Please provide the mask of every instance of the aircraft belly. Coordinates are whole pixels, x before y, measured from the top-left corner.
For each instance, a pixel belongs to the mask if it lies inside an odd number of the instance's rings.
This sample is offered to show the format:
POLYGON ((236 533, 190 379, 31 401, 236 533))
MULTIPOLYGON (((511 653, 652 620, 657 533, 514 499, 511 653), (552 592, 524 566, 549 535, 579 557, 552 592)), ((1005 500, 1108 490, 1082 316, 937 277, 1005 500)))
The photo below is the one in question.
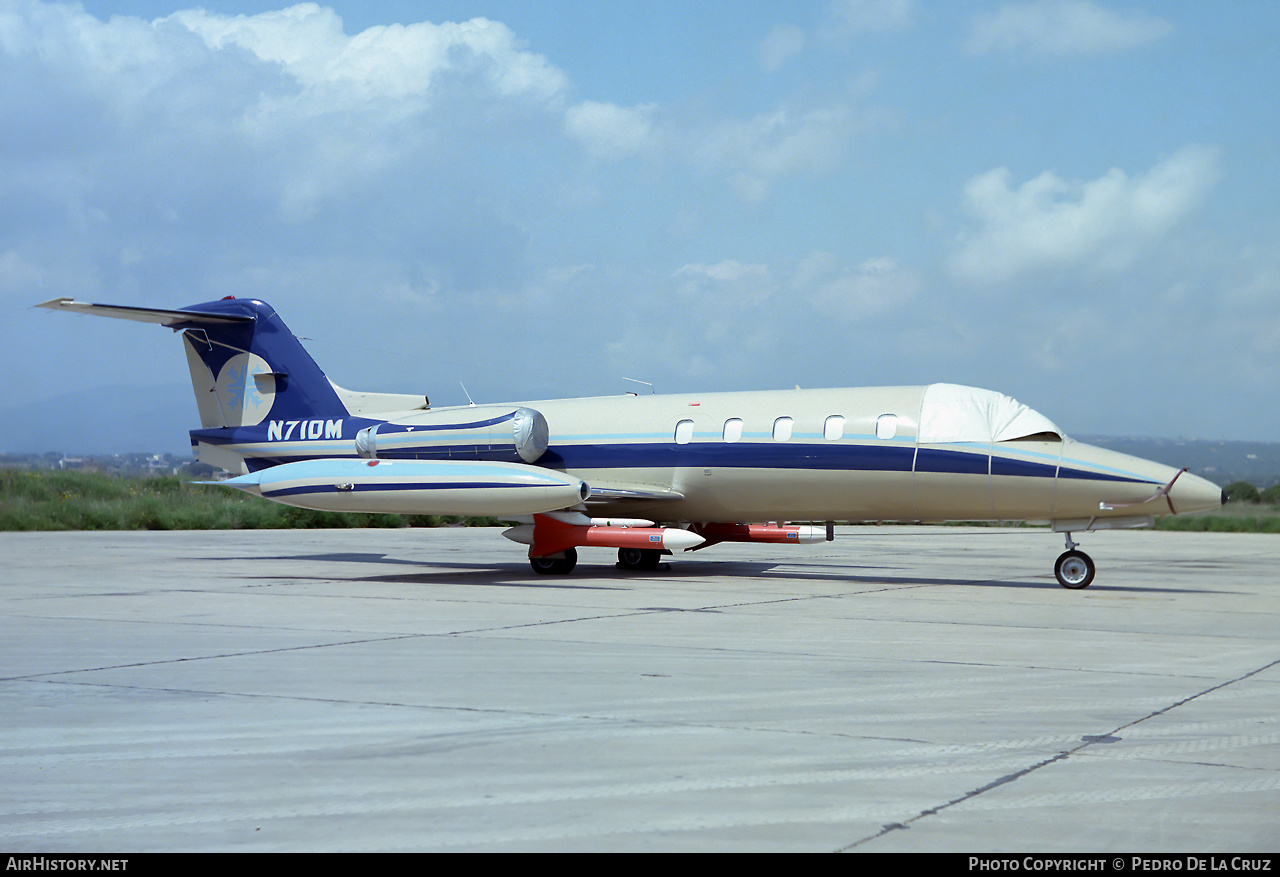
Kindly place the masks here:
POLYGON ((596 501, 592 508, 603 513, 671 521, 869 521, 1042 520, 1099 515, 1099 501, 1140 502, 1151 495, 1153 481, 1130 470, 1121 476, 1085 463, 1086 446, 1071 445, 1073 457, 1063 459, 1060 442, 1023 442, 1008 445, 977 443, 919 445, 907 460, 863 454, 848 457, 850 468, 839 468, 846 459, 827 459, 814 452, 806 454, 807 466, 725 466, 708 456, 709 466, 606 467, 572 471, 588 483, 605 483, 612 487, 669 490, 680 494, 680 499, 596 501))
MULTIPOLYGON (((637 488, 665 486, 684 495, 680 500, 651 502, 643 500, 593 504, 593 508, 609 514, 632 515, 666 521, 814 521, 913 520, 910 472, 818 469, 720 468, 686 468, 671 470, 631 470, 624 474, 637 488)), ((590 485, 593 479, 613 485, 623 484, 618 471, 574 471, 590 485)))

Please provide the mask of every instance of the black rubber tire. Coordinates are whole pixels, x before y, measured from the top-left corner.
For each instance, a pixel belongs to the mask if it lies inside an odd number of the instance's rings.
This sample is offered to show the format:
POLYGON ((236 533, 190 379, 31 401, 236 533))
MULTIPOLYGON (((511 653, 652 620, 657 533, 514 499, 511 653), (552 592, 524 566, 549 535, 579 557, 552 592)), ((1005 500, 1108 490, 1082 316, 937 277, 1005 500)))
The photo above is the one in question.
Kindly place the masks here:
POLYGON ((647 571, 657 569, 661 561, 662 553, 659 549, 621 548, 618 551, 618 566, 623 569, 635 571, 647 571))
POLYGON ((544 575, 567 575, 575 568, 577 561, 577 556, 575 548, 570 548, 563 552, 563 556, 559 557, 550 556, 530 558, 531 567, 536 573, 544 575))
POLYGON ((642 569, 644 554, 643 550, 638 548, 618 548, 618 564, 621 568, 629 570, 637 570, 642 569))
POLYGON ((1092 583, 1097 569, 1092 559, 1083 552, 1075 550, 1069 550, 1060 555, 1055 562, 1054 567, 1055 576, 1062 587, 1070 589, 1085 589, 1092 583))

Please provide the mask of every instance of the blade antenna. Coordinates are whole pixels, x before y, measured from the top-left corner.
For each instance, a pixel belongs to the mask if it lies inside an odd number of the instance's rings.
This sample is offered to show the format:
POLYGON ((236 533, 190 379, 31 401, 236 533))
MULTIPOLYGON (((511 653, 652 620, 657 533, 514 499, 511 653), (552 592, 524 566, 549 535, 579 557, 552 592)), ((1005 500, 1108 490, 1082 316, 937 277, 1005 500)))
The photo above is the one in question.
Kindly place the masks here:
POLYGON ((623 379, 629 381, 640 384, 650 387, 651 395, 657 395, 653 384, 649 382, 631 378, 623 376, 623 379))

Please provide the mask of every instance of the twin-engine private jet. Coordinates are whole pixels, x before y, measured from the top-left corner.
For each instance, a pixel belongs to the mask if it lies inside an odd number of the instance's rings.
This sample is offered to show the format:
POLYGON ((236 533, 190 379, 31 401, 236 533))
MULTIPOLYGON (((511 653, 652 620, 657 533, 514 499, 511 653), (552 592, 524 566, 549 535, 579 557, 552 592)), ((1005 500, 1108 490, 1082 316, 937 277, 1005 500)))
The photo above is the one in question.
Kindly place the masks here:
POLYGON ((432 409, 424 396, 353 392, 332 383, 268 303, 232 297, 174 310, 87 303, 59 297, 39 307, 159 324, 181 332, 202 425, 189 434, 197 459, 236 474, 222 483, 282 503, 316 510, 492 516, 516 524, 503 535, 528 545, 531 567, 540 574, 567 574, 575 567, 579 546, 616 548, 621 569, 655 569, 663 555, 725 542, 797 543, 830 540, 834 522, 1036 521, 1066 535, 1066 550, 1053 565, 1056 578, 1065 588, 1085 588, 1094 580, 1095 564, 1071 539, 1075 531, 1152 526, 1155 516, 1219 507, 1225 496, 1215 484, 1178 469, 1073 441, 1045 416, 997 392, 956 385, 604 397, 432 409))

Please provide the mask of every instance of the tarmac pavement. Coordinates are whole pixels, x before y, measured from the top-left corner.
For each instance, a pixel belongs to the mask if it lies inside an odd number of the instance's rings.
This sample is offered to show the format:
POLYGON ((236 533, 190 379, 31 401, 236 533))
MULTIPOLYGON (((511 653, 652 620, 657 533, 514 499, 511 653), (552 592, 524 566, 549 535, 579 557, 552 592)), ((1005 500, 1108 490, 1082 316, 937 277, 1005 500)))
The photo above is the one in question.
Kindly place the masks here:
POLYGON ((656 573, 622 572, 608 549, 585 549, 572 576, 535 576, 519 547, 490 529, 0 534, 0 849, 7 852, 284 851, 875 851, 1251 853, 1280 849, 1280 536, 1112 531, 1075 536, 1099 564, 1096 582, 1083 592, 1059 588, 1050 570, 1064 539, 1039 528, 838 527, 836 542, 804 546, 726 545, 678 556, 656 573))

